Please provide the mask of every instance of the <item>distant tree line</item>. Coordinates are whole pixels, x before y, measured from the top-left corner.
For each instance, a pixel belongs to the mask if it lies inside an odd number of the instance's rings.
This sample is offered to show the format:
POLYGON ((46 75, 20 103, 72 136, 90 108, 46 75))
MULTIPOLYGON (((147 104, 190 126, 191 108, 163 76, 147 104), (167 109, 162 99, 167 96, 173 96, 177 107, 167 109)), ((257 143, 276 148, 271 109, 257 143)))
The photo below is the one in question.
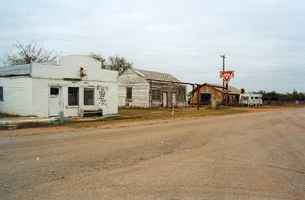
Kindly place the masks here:
MULTIPOLYGON (((34 63, 50 63, 55 62, 58 56, 52 51, 46 49, 42 47, 37 42, 32 42, 27 44, 23 44, 18 41, 14 46, 14 51, 10 54, 8 54, 3 60, 4 65, 20 65, 34 63)), ((117 71, 121 74, 128 69, 132 68, 133 64, 124 57, 120 56, 111 56, 106 59, 102 55, 94 53, 90 53, 89 56, 96 60, 100 62, 103 69, 107 69, 117 71)))
POLYGON ((295 90, 292 92, 285 93, 281 93, 274 91, 269 92, 263 91, 256 92, 263 95, 263 98, 264 102, 268 103, 269 102, 284 102, 282 103, 288 102, 286 103, 299 101, 301 102, 305 102, 305 93, 301 92, 299 92, 296 90, 295 90))

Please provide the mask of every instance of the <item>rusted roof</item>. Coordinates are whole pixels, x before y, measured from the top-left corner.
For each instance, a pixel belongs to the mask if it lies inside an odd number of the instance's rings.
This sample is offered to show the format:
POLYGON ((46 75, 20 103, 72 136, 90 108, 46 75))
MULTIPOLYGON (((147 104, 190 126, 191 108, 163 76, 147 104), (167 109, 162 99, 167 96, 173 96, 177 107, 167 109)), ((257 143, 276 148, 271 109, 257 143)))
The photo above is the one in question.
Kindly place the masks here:
MULTIPOLYGON (((228 89, 227 93, 228 92, 230 94, 240 94, 241 92, 241 90, 233 86, 229 86, 228 89)), ((223 87, 220 85, 212 85, 210 86, 214 86, 216 90, 217 90, 221 92, 223 92, 223 87)))
MULTIPOLYGON (((222 92, 223 92, 223 87, 222 85, 214 84, 205 83, 200 86, 209 86, 215 88, 217 91, 222 92)), ((226 91, 226 88, 225 91, 229 93, 230 94, 240 94, 241 92, 241 90, 235 87, 231 86, 229 86, 228 91, 226 91)), ((198 88, 195 88, 195 92, 197 89, 198 88)))

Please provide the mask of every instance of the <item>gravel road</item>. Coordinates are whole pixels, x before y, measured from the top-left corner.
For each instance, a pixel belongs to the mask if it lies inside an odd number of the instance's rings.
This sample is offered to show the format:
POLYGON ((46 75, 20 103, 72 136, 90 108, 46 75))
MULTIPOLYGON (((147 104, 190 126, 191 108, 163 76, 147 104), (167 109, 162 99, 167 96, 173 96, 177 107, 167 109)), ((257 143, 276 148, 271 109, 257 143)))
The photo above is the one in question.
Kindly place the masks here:
POLYGON ((0 199, 74 200, 95 199, 111 200, 118 199, 147 200, 154 199, 177 200, 211 200, 215 199, 268 200, 278 199, 293 200, 305 200, 305 109, 284 109, 277 111, 191 119, 182 119, 143 124, 110 128, 87 128, 79 129, 63 127, 55 128, 29 129, 0 132, 0 199))

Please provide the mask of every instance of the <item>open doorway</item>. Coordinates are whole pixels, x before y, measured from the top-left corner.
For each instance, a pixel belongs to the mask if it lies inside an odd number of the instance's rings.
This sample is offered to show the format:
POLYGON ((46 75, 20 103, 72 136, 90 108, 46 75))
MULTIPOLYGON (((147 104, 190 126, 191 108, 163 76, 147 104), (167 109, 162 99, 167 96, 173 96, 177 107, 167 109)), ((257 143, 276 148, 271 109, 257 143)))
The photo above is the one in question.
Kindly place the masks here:
POLYGON ((209 93, 203 93, 202 92, 200 101, 201 105, 209 105, 211 102, 211 94, 209 93))

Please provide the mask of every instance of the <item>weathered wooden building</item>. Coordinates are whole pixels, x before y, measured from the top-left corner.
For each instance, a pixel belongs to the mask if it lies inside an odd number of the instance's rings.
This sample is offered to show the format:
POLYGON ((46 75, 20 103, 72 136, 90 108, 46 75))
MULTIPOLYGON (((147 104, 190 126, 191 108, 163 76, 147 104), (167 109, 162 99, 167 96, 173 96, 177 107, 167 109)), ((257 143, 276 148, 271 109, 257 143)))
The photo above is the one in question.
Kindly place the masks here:
POLYGON ((199 100, 199 105, 208 105, 212 103, 212 101, 214 101, 218 104, 222 104, 225 102, 230 105, 235 105, 239 104, 239 99, 241 91, 235 87, 229 86, 228 89, 221 87, 223 86, 205 83, 205 84, 195 88, 192 92, 192 96, 191 96, 189 101, 190 105, 197 105, 199 100))
POLYGON ((136 69, 129 69, 122 74, 119 78, 119 106, 136 107, 141 107, 145 108, 154 107, 181 107, 187 105, 186 98, 186 87, 181 84, 179 80, 170 74, 144 70, 136 69))

